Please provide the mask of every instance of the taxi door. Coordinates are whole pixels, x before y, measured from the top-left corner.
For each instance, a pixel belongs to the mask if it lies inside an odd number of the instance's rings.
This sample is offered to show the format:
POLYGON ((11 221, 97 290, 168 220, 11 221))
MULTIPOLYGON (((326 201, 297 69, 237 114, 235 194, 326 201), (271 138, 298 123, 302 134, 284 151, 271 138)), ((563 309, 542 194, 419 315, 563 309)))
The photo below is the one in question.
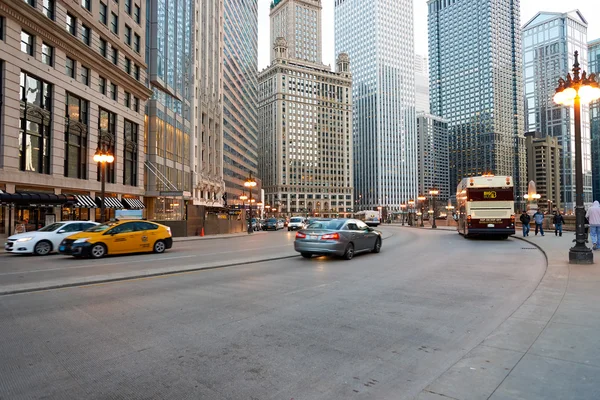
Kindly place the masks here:
POLYGON ((121 224, 113 228, 109 231, 110 239, 108 239, 108 250, 109 254, 119 254, 133 252, 137 251, 138 243, 140 241, 141 233, 142 232, 136 231, 135 222, 126 222, 128 223, 121 224))
POLYGON ((143 252, 147 252, 152 251, 153 246, 157 239, 159 239, 158 234, 157 225, 143 221, 139 221, 135 223, 136 225, 136 229, 139 233, 139 239, 137 251, 143 252))

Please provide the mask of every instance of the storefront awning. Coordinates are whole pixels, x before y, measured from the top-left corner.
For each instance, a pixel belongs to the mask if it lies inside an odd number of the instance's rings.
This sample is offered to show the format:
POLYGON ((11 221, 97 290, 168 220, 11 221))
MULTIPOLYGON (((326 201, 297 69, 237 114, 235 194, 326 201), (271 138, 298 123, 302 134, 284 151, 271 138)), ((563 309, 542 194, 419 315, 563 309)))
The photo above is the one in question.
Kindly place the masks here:
POLYGON ((85 195, 75 195, 76 200, 77 198, 77 203, 73 206, 76 208, 97 208, 96 202, 89 196, 85 195))
POLYGON ((140 200, 139 199, 127 198, 122 198, 121 201, 123 205, 124 205, 126 209, 144 209, 145 207, 144 203, 140 200))
POLYGON ((0 204, 10 204, 18 206, 47 207, 54 207, 70 203, 76 203, 76 196, 59 194, 33 193, 16 193, 12 194, 8 193, 0 193, 0 204))
MULTIPOLYGON (((116 209, 123 209, 123 205, 121 203, 118 198, 109 197, 105 197, 105 208, 116 209)), ((101 197, 97 197, 96 200, 97 204, 99 209, 101 205, 101 197)))

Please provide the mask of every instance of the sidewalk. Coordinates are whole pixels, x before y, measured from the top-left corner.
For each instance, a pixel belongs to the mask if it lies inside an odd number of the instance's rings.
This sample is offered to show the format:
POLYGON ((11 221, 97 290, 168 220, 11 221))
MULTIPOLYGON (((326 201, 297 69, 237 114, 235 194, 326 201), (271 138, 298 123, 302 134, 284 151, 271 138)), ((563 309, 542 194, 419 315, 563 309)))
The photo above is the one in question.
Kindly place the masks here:
POLYGON ((420 393, 418 400, 479 399, 525 399, 530 400, 563 399, 600 399, 600 251, 594 252, 594 265, 569 265, 568 260, 568 249, 573 246, 574 232, 565 232, 562 237, 556 237, 553 231, 548 231, 544 237, 533 235, 523 239, 519 233, 516 238, 524 241, 523 248, 535 246, 544 252, 548 261, 547 270, 538 287, 520 307, 481 343, 420 393))
MULTIPOLYGON (((222 234, 211 235, 199 236, 175 237, 174 236, 173 241, 176 242, 182 242, 200 240, 228 239, 240 237, 248 237, 249 235, 247 232, 240 232, 242 233, 222 234)), ((251 235, 256 235, 265 234, 267 231, 255 231, 251 235)))

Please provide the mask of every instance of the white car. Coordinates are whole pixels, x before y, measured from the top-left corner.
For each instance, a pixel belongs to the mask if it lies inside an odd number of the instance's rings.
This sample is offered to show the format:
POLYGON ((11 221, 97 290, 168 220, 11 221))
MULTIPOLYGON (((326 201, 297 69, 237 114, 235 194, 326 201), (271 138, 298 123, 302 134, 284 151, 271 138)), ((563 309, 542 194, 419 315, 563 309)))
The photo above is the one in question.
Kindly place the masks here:
POLYGON ((292 217, 289 222, 288 225, 288 231, 298 230, 305 229, 306 227, 306 219, 303 217, 292 217))
POLYGON ((91 221, 64 221, 53 223, 36 231, 27 232, 10 236, 5 244, 5 251, 9 253, 20 254, 25 254, 46 255, 52 252, 56 252, 61 241, 67 237, 85 230, 99 224, 91 221))

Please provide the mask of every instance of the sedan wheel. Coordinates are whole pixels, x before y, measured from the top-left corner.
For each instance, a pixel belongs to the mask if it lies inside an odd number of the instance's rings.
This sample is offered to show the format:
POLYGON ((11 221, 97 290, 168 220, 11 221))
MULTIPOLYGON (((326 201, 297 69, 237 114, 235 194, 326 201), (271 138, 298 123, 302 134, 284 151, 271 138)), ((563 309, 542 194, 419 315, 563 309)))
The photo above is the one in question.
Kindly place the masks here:
POLYGON ((379 253, 381 250, 381 244, 382 246, 381 239, 379 238, 377 238, 375 244, 375 245, 372 251, 374 253, 379 253))
POLYGON ((155 253, 159 253, 159 254, 164 252, 166 248, 165 244, 161 239, 154 244, 154 248, 153 249, 155 253))
POLYGON ((90 256, 93 258, 97 259, 103 257, 106 253, 106 249, 104 245, 100 243, 94 245, 93 246, 90 251, 90 256))
POLYGON ((301 255, 303 258, 307 258, 308 259, 312 258, 312 254, 310 253, 303 253, 305 252, 301 253, 301 255))
POLYGON ((347 260, 351 260, 353 258, 354 254, 354 245, 351 243, 349 243, 348 246, 347 246, 343 257, 347 260))
POLYGON ((48 254, 52 251, 52 247, 51 243, 45 240, 43 240, 35 244, 34 250, 34 254, 39 256, 43 256, 48 254))

